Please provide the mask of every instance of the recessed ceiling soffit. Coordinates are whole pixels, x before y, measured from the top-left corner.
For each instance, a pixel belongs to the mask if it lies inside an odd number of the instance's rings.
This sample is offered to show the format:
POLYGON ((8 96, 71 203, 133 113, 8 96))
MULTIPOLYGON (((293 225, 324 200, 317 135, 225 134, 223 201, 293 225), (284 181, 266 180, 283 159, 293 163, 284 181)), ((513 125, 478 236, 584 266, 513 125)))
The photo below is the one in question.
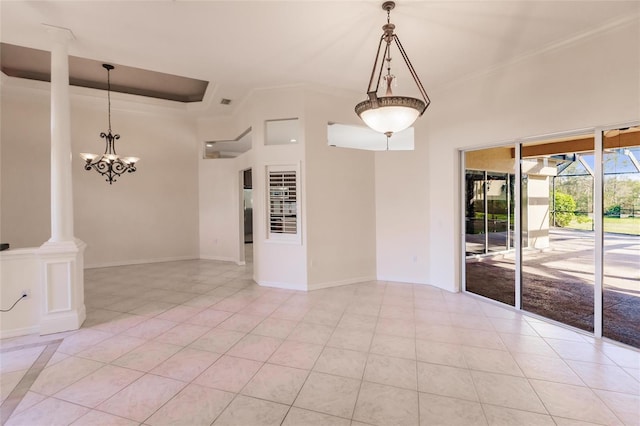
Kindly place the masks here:
MULTIPOLYGON (((203 100, 209 82, 191 78, 125 66, 113 63, 115 69, 111 76, 111 91, 185 103, 198 102, 203 100)), ((0 42, 0 69, 4 74, 13 77, 50 82, 50 52, 0 42)), ((69 56, 69 83, 74 86, 103 90, 107 89, 104 77, 103 61, 98 61, 79 57, 69 56)))

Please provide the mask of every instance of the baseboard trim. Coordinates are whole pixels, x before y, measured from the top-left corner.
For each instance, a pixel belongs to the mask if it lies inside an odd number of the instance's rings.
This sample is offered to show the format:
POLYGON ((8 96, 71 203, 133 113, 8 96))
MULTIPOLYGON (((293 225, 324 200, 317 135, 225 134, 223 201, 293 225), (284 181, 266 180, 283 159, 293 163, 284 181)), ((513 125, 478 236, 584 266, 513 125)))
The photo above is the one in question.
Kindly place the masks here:
POLYGON ((34 326, 4 330, 0 330, 0 339, 16 337, 33 334, 39 334, 40 330, 39 324, 34 326))
POLYGON ((307 291, 307 287, 302 284, 293 284, 277 282, 263 281, 256 281, 258 285, 265 287, 269 287, 290 290, 307 291))
POLYGON ((127 260, 112 262, 93 263, 91 264, 85 265, 85 269, 101 268, 119 266, 135 265, 139 264, 154 263, 159 263, 175 261, 192 260, 196 260, 200 259, 196 256, 179 256, 177 257, 158 258, 150 259, 145 259, 127 260))
POLYGON ((343 280, 327 282, 317 283, 309 285, 299 284, 294 284, 266 281, 256 281, 260 286, 301 291, 311 291, 359 283, 371 281, 375 281, 377 279, 373 276, 367 276, 363 277, 356 277, 343 280))
POLYGON ((237 263, 239 261, 238 260, 234 258, 218 256, 214 256, 200 255, 199 259, 204 260, 220 261, 237 263))
POLYGON ((422 280, 409 280, 402 278, 394 277, 378 276, 376 279, 379 281, 394 282, 412 284, 425 285, 429 285, 435 287, 440 287, 422 280))
POLYGON ((65 312, 58 312, 50 314, 46 314, 41 317, 39 330, 41 335, 45 335, 80 329, 86 318, 86 309, 83 304, 79 309, 65 312))
POLYGON ((316 283, 308 285, 308 290, 310 291, 322 289, 347 285, 377 280, 375 276, 366 276, 364 277, 356 277, 342 280, 316 283))

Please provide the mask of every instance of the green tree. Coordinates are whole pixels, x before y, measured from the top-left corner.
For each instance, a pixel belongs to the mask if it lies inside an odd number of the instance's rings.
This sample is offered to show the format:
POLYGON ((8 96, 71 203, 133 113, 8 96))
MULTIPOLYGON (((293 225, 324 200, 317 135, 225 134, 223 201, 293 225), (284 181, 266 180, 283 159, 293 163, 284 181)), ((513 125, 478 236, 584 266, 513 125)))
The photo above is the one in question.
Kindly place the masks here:
POLYGON ((571 195, 576 203, 576 207, 575 211, 584 214, 586 214, 593 211, 592 199, 593 189, 593 178, 589 175, 584 175, 580 176, 559 176, 555 178, 555 183, 556 191, 571 195))
POLYGON ((572 196, 568 194, 556 191, 555 196, 555 225, 560 227, 564 227, 570 224, 575 217, 576 202, 572 196))

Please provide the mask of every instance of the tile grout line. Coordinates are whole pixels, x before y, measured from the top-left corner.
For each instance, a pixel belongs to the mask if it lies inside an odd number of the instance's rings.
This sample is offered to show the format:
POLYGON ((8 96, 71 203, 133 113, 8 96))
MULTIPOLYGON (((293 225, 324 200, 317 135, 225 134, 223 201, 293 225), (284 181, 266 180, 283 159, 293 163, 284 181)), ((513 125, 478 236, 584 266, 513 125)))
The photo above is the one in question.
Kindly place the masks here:
MULTIPOLYGON (((289 414, 300 394, 306 383, 313 372, 313 369, 320 358, 326 347, 326 341, 322 346, 322 347, 316 359, 309 369, 306 377, 302 384, 298 390, 295 397, 289 406, 280 424, 281 426, 287 418, 289 414)), ((337 323, 332 332, 327 341, 329 341, 331 337, 337 328, 337 323)), ((314 308, 312 307, 306 312, 305 316, 314 308)), ((304 315, 301 320, 297 324, 304 322, 304 315)), ((344 314, 344 310, 341 317, 341 319, 344 314)), ((290 334, 294 331, 292 330, 290 334)), ((286 342, 286 337, 285 340, 286 342)))
MULTIPOLYGON (((18 384, 14 388, 4 402, 0 406, 0 424, 5 424, 11 416, 47 364, 60 345, 63 339, 47 342, 45 348, 27 371, 18 384)), ((37 344, 31 344, 19 348, 22 349, 38 346, 37 344)))
POLYGON ((419 367, 417 338, 416 305, 416 289, 412 284, 412 300, 413 304, 412 308, 414 329, 414 335, 413 337, 416 372, 416 380, 417 402, 418 423, 420 426, 421 422, 420 393, 420 376, 419 367))
POLYGON ((387 291, 388 285, 385 281, 384 290, 382 294, 381 300, 376 317, 376 324, 374 328, 373 327, 373 332, 366 354, 365 364, 363 370, 362 376, 356 397, 354 406, 351 415, 351 422, 356 421, 354 417, 356 413, 356 409, 362 388, 365 382, 365 376, 370 354, 371 354, 371 349, 380 318, 380 314, 382 310, 384 303, 384 297, 387 291))

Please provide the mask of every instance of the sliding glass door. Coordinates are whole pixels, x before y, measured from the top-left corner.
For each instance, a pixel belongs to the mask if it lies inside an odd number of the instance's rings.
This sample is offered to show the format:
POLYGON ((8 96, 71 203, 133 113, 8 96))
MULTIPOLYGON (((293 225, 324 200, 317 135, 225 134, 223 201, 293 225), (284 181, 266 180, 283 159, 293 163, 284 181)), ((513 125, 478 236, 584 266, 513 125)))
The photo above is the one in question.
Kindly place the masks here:
POLYGON ((640 348, 640 128, 636 128, 611 130, 603 133, 603 226, 604 230, 603 296, 603 336, 640 348))
POLYGON ((521 172, 524 183, 521 187, 522 202, 522 260, 521 267, 522 309, 587 331, 593 331, 594 317, 594 254, 595 240, 592 225, 593 160, 594 140, 593 135, 582 135, 567 140, 526 143, 521 146, 521 172))
POLYGON ((465 282, 466 290, 511 305, 515 304, 515 266, 513 253, 514 207, 514 188, 515 180, 513 172, 513 154, 508 146, 476 151, 466 153, 465 160, 465 282))
POLYGON ((588 133, 555 139, 464 152, 463 212, 464 216, 464 278, 465 290, 580 329, 640 348, 640 126, 605 131, 601 134, 588 133), (513 229, 520 229, 517 240, 513 229), (519 215, 515 215, 516 203, 519 215))

